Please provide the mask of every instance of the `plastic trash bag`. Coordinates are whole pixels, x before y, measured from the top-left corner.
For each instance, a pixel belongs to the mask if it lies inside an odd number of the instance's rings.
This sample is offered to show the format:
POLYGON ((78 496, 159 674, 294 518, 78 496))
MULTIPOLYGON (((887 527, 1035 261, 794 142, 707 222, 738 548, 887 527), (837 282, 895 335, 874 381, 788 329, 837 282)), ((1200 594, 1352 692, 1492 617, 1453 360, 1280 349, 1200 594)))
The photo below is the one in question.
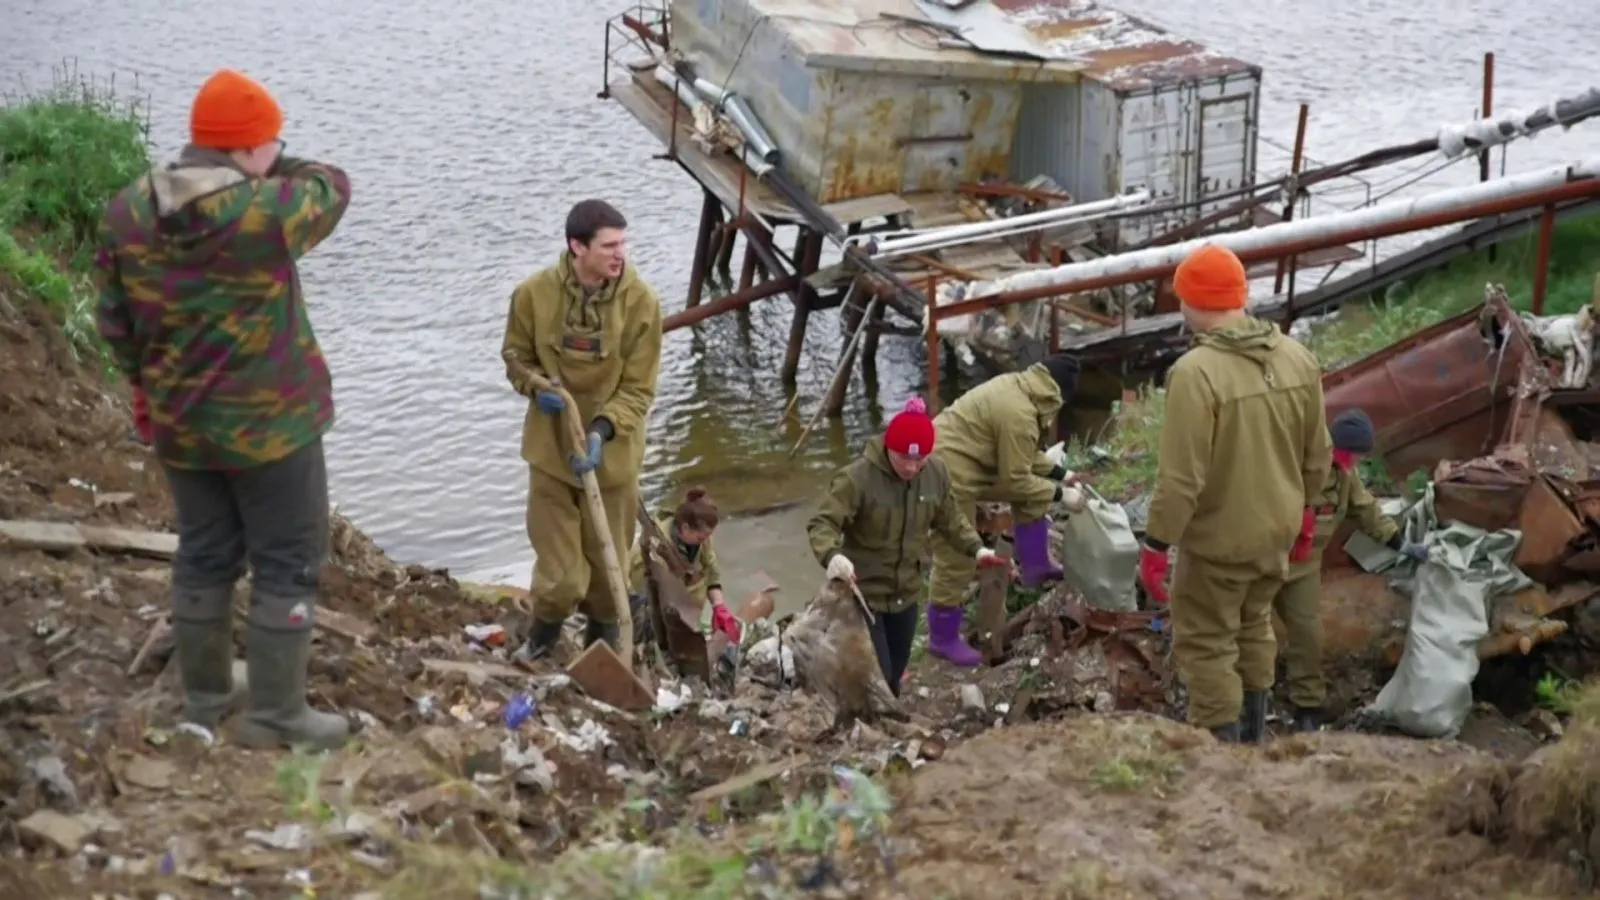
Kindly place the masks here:
POLYGON ((1109 611, 1126 612, 1137 610, 1136 586, 1140 546, 1127 514, 1121 505, 1106 500, 1086 484, 1079 484, 1087 499, 1085 509, 1069 516, 1061 526, 1060 553, 1065 582, 1080 592, 1089 606, 1109 611))
MULTIPOLYGON (((1422 543, 1430 551, 1430 560, 1422 564, 1403 559, 1391 552, 1375 571, 1390 571, 1392 587, 1411 598, 1411 613, 1403 655, 1395 673, 1366 712, 1380 721, 1415 737, 1454 737, 1465 722, 1473 703, 1471 685, 1479 669, 1477 645, 1489 632, 1492 599, 1524 588, 1532 582, 1510 562, 1522 537, 1516 529, 1491 532, 1455 521, 1440 527, 1435 518, 1431 484, 1424 496, 1404 517, 1403 531, 1408 539, 1422 543)), ((1364 566, 1375 555, 1362 553, 1364 566)))

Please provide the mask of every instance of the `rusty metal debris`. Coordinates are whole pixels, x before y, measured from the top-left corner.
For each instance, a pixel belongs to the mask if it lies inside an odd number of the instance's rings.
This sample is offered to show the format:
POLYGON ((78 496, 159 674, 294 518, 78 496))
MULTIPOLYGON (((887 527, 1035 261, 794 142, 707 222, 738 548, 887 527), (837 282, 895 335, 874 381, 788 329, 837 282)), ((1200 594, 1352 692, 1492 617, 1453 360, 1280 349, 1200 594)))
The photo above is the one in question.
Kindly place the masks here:
MULTIPOLYGON (((1555 389, 1554 361, 1541 357, 1500 285, 1487 285, 1484 304, 1329 375, 1323 381, 1329 416, 1351 408, 1365 409, 1377 428, 1379 455, 1391 479, 1400 484, 1421 470, 1433 481, 1437 516, 1488 530, 1517 529, 1523 536, 1512 562, 1538 585, 1495 602, 1490 633, 1479 645, 1480 658, 1526 652, 1566 631, 1566 623, 1553 616, 1599 595, 1600 587, 1588 581, 1600 574, 1600 482, 1590 478, 1600 444, 1583 438, 1600 436, 1600 392, 1588 386, 1573 390, 1555 389)), ((1347 524, 1324 556, 1323 618, 1330 656, 1365 655, 1390 664, 1398 657, 1408 602, 1387 589, 1381 578, 1360 573, 1342 547, 1350 529, 1347 524)))

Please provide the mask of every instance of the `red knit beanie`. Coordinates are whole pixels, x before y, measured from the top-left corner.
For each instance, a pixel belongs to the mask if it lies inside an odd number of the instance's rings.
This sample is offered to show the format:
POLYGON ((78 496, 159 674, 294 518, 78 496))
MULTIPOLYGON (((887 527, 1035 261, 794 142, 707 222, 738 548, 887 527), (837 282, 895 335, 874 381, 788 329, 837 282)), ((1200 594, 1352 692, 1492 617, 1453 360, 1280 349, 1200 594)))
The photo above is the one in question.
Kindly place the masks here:
POLYGON ((888 424, 884 438, 885 450, 916 459, 928 456, 932 451, 935 441, 935 429, 932 419, 927 415, 925 402, 919 397, 913 397, 906 404, 902 412, 895 415, 888 424))

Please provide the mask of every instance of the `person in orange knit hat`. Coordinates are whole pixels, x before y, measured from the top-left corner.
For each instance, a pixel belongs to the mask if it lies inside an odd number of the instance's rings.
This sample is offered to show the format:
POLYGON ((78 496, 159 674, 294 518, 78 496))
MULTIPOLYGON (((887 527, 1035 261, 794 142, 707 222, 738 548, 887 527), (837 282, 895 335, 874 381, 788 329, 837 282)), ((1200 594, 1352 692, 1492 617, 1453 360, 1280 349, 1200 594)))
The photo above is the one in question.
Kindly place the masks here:
POLYGON ((98 328, 132 390, 136 426, 166 474, 176 511, 179 541, 172 572, 172 621, 188 722, 214 730, 242 696, 248 707, 234 730, 234 741, 252 747, 303 745, 326 750, 344 743, 351 728, 342 716, 316 711, 306 702, 306 670, 321 568, 329 541, 329 497, 322 439, 335 420, 330 373, 309 321, 295 262, 334 232, 351 199, 350 178, 335 166, 283 156, 283 111, 264 86, 237 71, 218 70, 199 88, 190 113, 190 141, 173 163, 143 175, 116 195, 107 206, 96 261, 99 285, 98 328), (245 679, 237 678, 233 665, 234 582, 249 570, 251 599, 245 633, 245 679))
POLYGON ((1189 721, 1226 741, 1256 743, 1264 734, 1268 692, 1273 684, 1276 648, 1270 621, 1273 600, 1286 578, 1288 561, 1309 558, 1314 530, 1313 506, 1322 492, 1331 468, 1331 445, 1324 417, 1320 367, 1309 351, 1268 322, 1248 315, 1248 277, 1239 257, 1223 246, 1207 243, 1191 252, 1178 267, 1173 281, 1185 321, 1195 334, 1194 344, 1167 373, 1165 411, 1158 452, 1158 470, 1140 562, 1140 581, 1156 604, 1166 604, 1169 548, 1178 548, 1170 608, 1176 665, 1189 690, 1189 721))

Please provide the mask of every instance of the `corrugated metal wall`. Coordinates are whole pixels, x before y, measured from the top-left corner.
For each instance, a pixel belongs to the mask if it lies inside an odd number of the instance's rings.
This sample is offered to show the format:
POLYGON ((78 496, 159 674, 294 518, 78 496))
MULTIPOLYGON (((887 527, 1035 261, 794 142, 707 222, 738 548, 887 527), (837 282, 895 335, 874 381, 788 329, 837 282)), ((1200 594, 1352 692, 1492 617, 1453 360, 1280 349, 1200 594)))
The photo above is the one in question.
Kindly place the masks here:
MULTIPOLYGON (((1255 179, 1259 78, 1253 73, 1244 73, 1121 92, 1091 79, 1076 85, 1027 85, 1011 163, 1011 178, 1021 181, 1046 173, 1081 202, 1103 199, 1136 187, 1151 191, 1156 205, 1195 202, 1207 194, 1231 190, 1255 179)), ((1202 214, 1192 209, 1164 217, 1126 220, 1117 234, 1103 234, 1106 243, 1126 245, 1138 242, 1202 214)))

